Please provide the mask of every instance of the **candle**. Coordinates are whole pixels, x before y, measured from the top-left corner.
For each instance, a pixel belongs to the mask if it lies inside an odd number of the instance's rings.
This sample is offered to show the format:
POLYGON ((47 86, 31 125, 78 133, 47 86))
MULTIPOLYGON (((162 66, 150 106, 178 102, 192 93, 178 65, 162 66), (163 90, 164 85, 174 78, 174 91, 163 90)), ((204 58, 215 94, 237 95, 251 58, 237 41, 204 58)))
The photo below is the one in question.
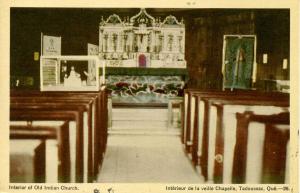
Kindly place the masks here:
POLYGON ((283 66, 282 66, 284 70, 287 69, 288 61, 288 59, 283 59, 283 66))
POLYGON ((252 78, 252 82, 255 83, 256 81, 257 68, 257 64, 258 63, 254 62, 253 71, 252 78))
POLYGON ((38 61, 39 59, 39 52, 34 52, 34 61, 38 61))
POLYGON ((263 54, 263 64, 269 63, 268 62, 268 55, 267 54, 263 54))

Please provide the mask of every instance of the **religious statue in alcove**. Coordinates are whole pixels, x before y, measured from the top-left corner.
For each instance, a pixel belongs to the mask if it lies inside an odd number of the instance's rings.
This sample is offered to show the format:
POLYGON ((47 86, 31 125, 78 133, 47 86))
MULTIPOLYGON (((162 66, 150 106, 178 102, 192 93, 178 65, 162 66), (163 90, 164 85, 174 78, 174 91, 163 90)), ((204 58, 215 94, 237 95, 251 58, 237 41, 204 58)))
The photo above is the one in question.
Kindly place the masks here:
POLYGON ((225 36, 224 41, 224 45, 223 68, 223 87, 224 89, 228 88, 233 89, 250 89, 253 78, 254 71, 255 57, 256 53, 255 52, 255 36, 237 36, 231 35, 233 36, 225 36))
POLYGON ((68 63, 64 62, 61 67, 60 77, 60 81, 64 86, 69 87, 89 86, 95 86, 96 84, 96 73, 95 64, 88 65, 84 65, 83 66, 84 62, 79 62, 69 61, 68 63))
POLYGON ((81 86, 81 79, 80 74, 76 72, 74 66, 71 66, 71 69, 69 74, 68 77, 66 73, 64 79, 64 86, 68 86, 75 87, 81 86))

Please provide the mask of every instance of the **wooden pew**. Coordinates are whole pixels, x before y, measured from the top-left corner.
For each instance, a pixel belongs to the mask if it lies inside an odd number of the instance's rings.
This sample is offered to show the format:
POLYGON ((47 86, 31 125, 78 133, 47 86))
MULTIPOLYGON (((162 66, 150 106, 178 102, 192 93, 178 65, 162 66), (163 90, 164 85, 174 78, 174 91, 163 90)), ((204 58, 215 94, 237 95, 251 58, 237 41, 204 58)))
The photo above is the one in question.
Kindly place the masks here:
MULTIPOLYGON (((30 124, 24 125, 10 125, 10 140, 22 140, 27 139, 25 140, 37 139, 42 140, 41 144, 35 149, 34 164, 34 182, 40 182, 45 183, 50 178, 54 177, 47 175, 46 170, 46 160, 50 160, 46 158, 46 141, 50 139, 54 139, 57 141, 58 149, 58 167, 58 182, 70 182, 70 162, 69 139, 69 122, 65 121, 62 125, 56 126, 34 126, 30 124)), ((56 161, 52 159, 50 163, 55 162, 56 161)))
POLYGON ((213 105, 211 107, 209 118, 209 125, 208 129, 209 133, 208 138, 209 143, 208 146, 208 162, 207 166, 208 170, 208 176, 207 174, 208 181, 212 181, 216 183, 232 183, 231 179, 232 177, 233 149, 235 144, 236 122, 235 113, 250 110, 254 111, 258 114, 262 114, 266 115, 288 111, 289 100, 280 100, 268 97, 263 97, 261 98, 257 96, 251 99, 227 99, 213 98, 205 99, 213 102, 213 105))
MULTIPOLYGON (((72 97, 76 98, 89 97, 95 97, 95 115, 94 122, 95 128, 99 128, 95 130, 94 141, 94 153, 95 151, 98 155, 100 151, 104 153, 106 147, 107 135, 107 94, 106 89, 105 87, 101 87, 101 91, 97 92, 52 92, 54 91, 50 92, 28 91, 29 90, 21 91, 13 91, 11 92, 11 96, 26 96, 30 97, 32 96, 65 97, 72 97)), ((95 156, 95 163, 97 163, 95 167, 94 168, 94 173, 96 174, 99 168, 97 165, 101 164, 102 159, 97 156, 95 156)))
POLYGON ((95 130, 94 141, 94 164, 94 175, 94 180, 96 180, 99 169, 101 167, 103 159, 106 149, 108 134, 108 99, 107 95, 106 88, 102 87, 100 92, 99 93, 98 98, 97 119, 97 129, 95 130))
POLYGON ((183 117, 181 135, 181 142, 184 144, 186 144, 186 138, 187 134, 186 132, 188 127, 190 127, 190 113, 188 113, 192 110, 190 110, 191 98, 191 92, 196 91, 198 91, 198 89, 185 89, 184 92, 184 99, 183 101, 184 105, 182 117, 183 117))
POLYGON ((183 117, 182 122, 181 141, 185 146, 186 149, 188 153, 190 153, 190 149, 189 148, 191 145, 191 128, 193 127, 194 113, 193 115, 195 108, 195 101, 193 98, 193 94, 198 93, 202 93, 219 92, 217 91, 202 91, 198 89, 185 89, 184 92, 184 101, 183 99, 184 106, 182 116, 183 117))
POLYGON ((186 151, 191 154, 191 147, 193 139, 193 134, 194 124, 198 124, 194 120, 198 119, 197 118, 195 119, 195 114, 198 109, 196 102, 199 106, 197 99, 198 96, 204 96, 208 95, 209 96, 213 95, 220 96, 233 95, 235 96, 239 94, 252 93, 254 92, 244 91, 235 91, 237 90, 232 91, 226 90, 228 91, 209 90, 189 89, 185 89, 184 92, 184 107, 182 132, 181 139, 183 144, 185 144, 186 151))
MULTIPOLYGON (((83 127, 82 131, 83 141, 83 161, 84 165, 83 171, 84 181, 91 181, 86 178, 92 178, 92 166, 93 162, 92 158, 92 141, 88 140, 88 138, 91 138, 92 132, 92 111, 91 104, 90 100, 80 99, 68 101, 67 99, 60 100, 55 98, 48 98, 46 97, 42 98, 38 97, 26 98, 19 97, 18 99, 13 98, 11 101, 11 109, 17 108, 21 109, 32 110, 54 110, 52 111, 59 110, 75 110, 82 111, 83 120, 83 127)), ((75 136, 80 137, 76 135, 82 135, 77 133, 75 136)))
MULTIPOLYGON (((191 150, 186 151, 191 151, 193 163, 196 165, 202 163, 201 166, 202 172, 207 179, 207 157, 208 151, 207 153, 208 147, 208 131, 207 127, 209 126, 208 118, 210 113, 210 101, 205 102, 205 106, 201 100, 200 104, 199 100, 204 97, 228 98, 229 99, 234 98, 247 100, 248 99, 260 97, 268 97, 272 98, 275 97, 279 100, 288 98, 285 94, 273 93, 263 93, 251 91, 236 91, 232 92, 224 91, 201 91, 193 89, 194 90, 188 91, 190 94, 190 98, 195 98, 194 107, 190 107, 190 109, 195 111, 194 115, 195 115, 194 121, 191 121, 190 127, 188 123, 187 131, 183 132, 188 134, 184 136, 186 139, 185 141, 192 140, 192 145, 191 150), (207 156, 200 156, 205 155, 207 156)), ((185 112, 187 118, 189 118, 188 112, 185 112)), ((184 108, 187 109, 187 106, 184 108)))
MULTIPOLYGON (((107 125, 106 121, 107 117, 107 109, 106 102, 107 104, 106 93, 104 89, 103 91, 99 92, 40 92, 36 91, 16 92, 12 92, 11 96, 17 97, 15 96, 29 97, 27 98, 37 97, 44 98, 44 100, 48 100, 45 98, 49 97, 57 101, 61 100, 66 101, 75 101, 84 100, 84 99, 88 100, 93 99, 92 105, 92 114, 90 108, 88 110, 89 124, 88 147, 89 162, 88 167, 89 174, 88 177, 89 177, 88 181, 90 182, 96 178, 99 168, 100 163, 101 165, 103 155, 105 150, 107 137, 107 125), (92 115, 93 122, 91 127, 91 113, 92 115), (93 162, 93 164, 90 163, 93 162)), ((41 98, 39 102, 45 102, 41 98)), ((27 99, 33 101, 35 99, 27 99)))
MULTIPOLYGON (((80 99, 84 97, 84 95, 82 96, 75 95, 75 99, 73 95, 72 98, 68 98, 71 100, 69 102, 67 98, 62 95, 60 98, 60 93, 51 93, 50 95, 56 94, 55 95, 57 96, 53 97, 43 96, 42 99, 40 95, 40 97, 28 97, 27 102, 31 100, 36 101, 40 101, 38 102, 44 105, 49 105, 43 108, 60 108, 60 110, 63 110, 75 108, 74 104, 78 105, 84 105, 81 107, 83 112, 82 112, 83 114, 86 110, 88 114, 88 124, 87 124, 89 133, 88 137, 89 137, 89 140, 86 139, 86 143, 87 141, 89 142, 88 155, 89 153, 88 160, 88 174, 89 180, 87 181, 91 181, 93 168, 92 161, 92 142, 90 139, 92 139, 92 134, 91 136, 92 131, 91 122, 91 110, 90 106, 91 104, 89 100, 91 99, 87 99, 84 102, 85 99, 80 99), (54 105, 50 103, 49 102, 49 101, 53 101, 55 103, 54 105), (59 100, 64 100, 63 104, 62 102, 58 103, 59 100), (81 104, 77 103, 78 104, 74 103, 77 101, 81 102, 81 104), (70 107, 66 107, 67 103, 70 107), (48 101, 48 103, 45 103, 45 100, 48 101), (88 102, 89 104, 86 103, 88 102)), ((26 104, 24 104, 19 107, 21 108, 26 104)), ((97 117, 95 117, 94 120, 97 121, 97 117)), ((97 156, 94 156, 95 160, 97 156)), ((21 100, 24 101, 24 98, 21 100)), ((45 93, 41 94, 44 95, 44 94, 45 93)), ((35 93, 38 94, 40 93, 35 93)))
POLYGON ((198 142, 198 138, 202 140, 203 130, 202 125, 206 126, 207 119, 203 120, 202 116, 207 117, 208 109, 199 108, 200 105, 202 105, 199 101, 199 97, 210 96, 218 96, 223 97, 227 95, 231 95, 235 96, 241 92, 233 91, 235 92, 229 91, 226 92, 222 91, 218 91, 214 90, 210 91, 203 91, 196 89, 185 89, 185 96, 184 100, 185 102, 184 107, 183 118, 182 137, 182 142, 185 146, 186 151, 190 156, 194 165, 200 164, 199 158, 201 154, 198 150, 198 146, 202 147, 202 142, 198 142), (198 135, 202 135, 199 138, 198 135))
MULTIPOLYGON (((76 126, 75 127, 76 131, 81 131, 83 126, 83 120, 82 112, 78 111, 68 111, 64 110, 60 111, 57 110, 53 111, 54 110, 32 111, 28 110, 24 113, 25 111, 21 108, 19 109, 11 109, 10 114, 10 120, 13 121, 26 121, 30 120, 39 121, 50 121, 54 122, 61 121, 69 121, 70 123, 70 128, 69 132, 71 137, 72 129, 72 122, 75 122, 76 126)), ((70 168, 71 172, 70 181, 73 182, 80 182, 82 178, 82 172, 81 168, 82 162, 82 144, 81 146, 79 145, 81 142, 80 138, 76 138, 76 147, 79 151, 76 151, 76 166, 75 171, 70 168), (72 176, 74 176, 73 179, 72 181, 72 176)))
POLYGON ((181 139, 183 144, 185 144, 186 150, 189 153, 191 153, 191 147, 193 139, 194 134, 193 133, 195 124, 199 124, 195 121, 195 115, 197 108, 197 96, 206 96, 204 95, 212 96, 212 95, 224 97, 228 96, 232 96, 242 98, 253 96, 264 96, 273 97, 286 98, 285 94, 273 93, 268 93, 253 91, 242 91, 238 90, 230 91, 201 91, 197 89, 187 89, 183 92, 185 92, 184 99, 184 115, 182 132, 181 139))
POLYGON ((279 183, 283 184, 288 182, 288 176, 285 171, 289 170, 286 166, 288 161, 287 156, 287 146, 289 139, 289 112, 271 115, 257 115, 250 111, 242 113, 237 113, 236 115, 237 119, 236 142, 234 153, 234 159, 232 179, 233 183, 263 183, 274 184, 279 183), (251 152, 255 151, 255 153, 251 152))

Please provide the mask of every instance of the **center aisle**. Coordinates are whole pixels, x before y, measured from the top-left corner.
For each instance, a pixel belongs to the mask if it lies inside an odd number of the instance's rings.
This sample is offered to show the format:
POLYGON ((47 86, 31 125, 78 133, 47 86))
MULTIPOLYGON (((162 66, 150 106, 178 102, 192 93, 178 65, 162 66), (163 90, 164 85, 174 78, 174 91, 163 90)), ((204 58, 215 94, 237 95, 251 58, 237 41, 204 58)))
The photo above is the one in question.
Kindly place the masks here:
POLYGON ((202 176, 196 172, 184 152, 180 140, 179 136, 141 135, 110 135, 108 139, 108 144, 107 149, 101 170, 97 181, 101 183, 181 183, 203 183, 204 181, 202 176))

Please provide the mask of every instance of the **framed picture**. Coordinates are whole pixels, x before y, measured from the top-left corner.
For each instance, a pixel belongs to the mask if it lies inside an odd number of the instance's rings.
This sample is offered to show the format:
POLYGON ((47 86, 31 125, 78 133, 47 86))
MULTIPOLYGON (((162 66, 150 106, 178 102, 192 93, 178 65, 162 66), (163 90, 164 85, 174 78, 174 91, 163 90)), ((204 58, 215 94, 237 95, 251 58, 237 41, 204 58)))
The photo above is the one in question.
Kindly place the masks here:
POLYGON ((223 62, 222 66, 223 80, 223 89, 250 89, 252 84, 252 83, 256 81, 256 35, 224 35, 223 48, 223 62))

